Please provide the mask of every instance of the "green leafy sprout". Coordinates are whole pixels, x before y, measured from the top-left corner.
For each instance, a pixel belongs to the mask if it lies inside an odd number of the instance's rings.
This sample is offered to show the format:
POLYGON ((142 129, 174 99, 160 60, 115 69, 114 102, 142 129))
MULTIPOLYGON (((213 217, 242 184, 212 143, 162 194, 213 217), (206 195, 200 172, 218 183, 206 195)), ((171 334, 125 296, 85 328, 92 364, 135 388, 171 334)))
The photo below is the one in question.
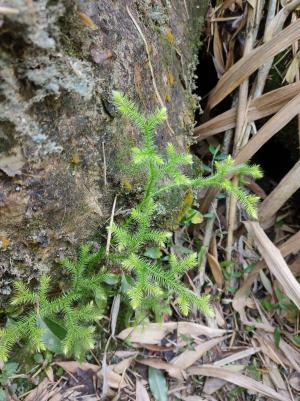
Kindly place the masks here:
POLYGON ((187 153, 179 153, 172 144, 168 143, 163 151, 159 150, 155 143, 155 128, 167 118, 166 108, 161 108, 148 116, 142 115, 137 106, 121 93, 115 90, 113 97, 116 108, 139 128, 142 138, 142 145, 132 149, 133 161, 146 175, 142 198, 138 205, 131 209, 129 216, 124 222, 112 225, 112 250, 108 256, 103 248, 93 254, 90 245, 86 244, 81 247, 78 258, 74 261, 66 258, 61 265, 68 271, 71 278, 68 287, 58 295, 51 295, 51 276, 41 276, 39 289, 32 291, 24 282, 16 282, 11 304, 20 308, 17 318, 9 320, 5 327, 0 330, 0 360, 7 360, 10 351, 17 342, 27 339, 33 350, 44 350, 46 346, 44 338, 46 329, 54 330, 61 343, 61 352, 81 359, 94 345, 95 322, 99 321, 103 312, 108 294, 106 285, 113 282, 113 276, 109 271, 110 265, 122 269, 123 277, 130 276, 130 283, 127 293, 131 306, 136 313, 145 314, 146 309, 150 309, 157 316, 168 311, 171 300, 175 302, 183 315, 187 315, 193 304, 206 315, 213 315, 208 295, 198 295, 181 282, 183 275, 198 264, 198 255, 194 253, 179 259, 175 253, 170 254, 167 260, 149 258, 145 252, 147 246, 164 247, 171 233, 155 228, 154 218, 159 206, 159 200, 162 194, 180 189, 214 187, 234 195, 251 217, 257 218, 256 206, 258 198, 231 182, 233 176, 260 178, 262 173, 257 165, 250 166, 246 164, 236 165, 231 157, 214 163, 214 173, 206 177, 191 178, 183 172, 185 166, 192 166, 192 156, 187 153))

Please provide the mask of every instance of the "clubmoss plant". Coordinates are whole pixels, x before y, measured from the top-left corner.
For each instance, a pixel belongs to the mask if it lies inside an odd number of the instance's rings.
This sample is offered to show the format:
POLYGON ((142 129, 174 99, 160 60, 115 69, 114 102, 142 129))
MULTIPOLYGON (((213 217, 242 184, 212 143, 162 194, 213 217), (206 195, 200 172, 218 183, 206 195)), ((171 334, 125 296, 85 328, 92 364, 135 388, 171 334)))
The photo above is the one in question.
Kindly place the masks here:
POLYGON ((147 116, 143 115, 133 103, 117 90, 113 95, 116 108, 138 127, 141 133, 142 141, 141 146, 132 149, 133 161, 146 177, 142 199, 136 207, 132 208, 126 221, 112 225, 112 250, 108 256, 103 250, 92 254, 89 244, 82 245, 77 261, 65 259, 62 264, 69 273, 71 279, 68 287, 60 294, 54 296, 50 294, 51 276, 41 276, 39 290, 33 291, 22 282, 17 282, 11 303, 21 309, 16 319, 10 319, 5 328, 0 329, 0 360, 6 360, 14 344, 25 339, 29 340, 33 350, 44 350, 46 345, 44 340, 45 324, 61 341, 61 352, 67 355, 74 355, 81 359, 87 351, 93 348, 94 322, 99 320, 103 311, 98 301, 106 298, 106 283, 113 280, 107 266, 119 267, 131 277, 127 294, 132 308, 141 314, 148 308, 157 316, 167 310, 170 301, 174 299, 183 315, 187 315, 193 304, 206 315, 213 314, 207 295, 198 296, 182 282, 182 277, 188 270, 197 266, 197 254, 193 253, 184 258, 180 259, 172 252, 166 260, 153 260, 145 255, 145 248, 150 245, 164 246, 171 234, 162 230, 157 230, 154 225, 154 216, 159 207, 159 198, 163 193, 184 188, 216 187, 232 194, 237 198, 250 216, 256 217, 256 204, 259 198, 248 193, 241 187, 232 184, 230 177, 237 175, 257 178, 262 175, 258 166, 236 165, 230 157, 221 162, 214 162, 215 173, 207 177, 190 178, 183 171, 183 167, 192 164, 191 154, 177 152, 172 144, 168 143, 163 151, 159 151, 155 143, 155 128, 166 119, 166 109, 162 108, 147 116))
POLYGON ((158 206, 157 200, 162 193, 182 188, 216 187, 234 195, 252 218, 257 216, 256 207, 258 200, 257 196, 247 193, 243 188, 234 186, 230 179, 233 175, 257 177, 261 177, 261 171, 257 165, 250 166, 246 164, 236 165, 230 156, 222 162, 214 162, 215 173, 207 177, 190 178, 182 171, 184 166, 192 164, 192 156, 187 153, 178 153, 172 144, 168 143, 164 151, 160 152, 155 144, 155 128, 167 118, 166 108, 159 109, 149 116, 143 115, 134 104, 120 92, 114 91, 113 95, 116 108, 138 127, 142 136, 142 145, 132 149, 133 155, 133 162, 141 167, 146 173, 146 182, 140 204, 131 210, 128 221, 124 224, 113 226, 114 237, 119 251, 123 254, 122 266, 134 276, 135 280, 134 284, 128 292, 133 309, 141 307, 145 300, 156 298, 157 303, 166 293, 170 296, 174 295, 182 313, 186 316, 193 303, 205 314, 209 316, 212 312, 207 295, 198 296, 184 285, 181 280, 184 273, 197 265, 197 254, 195 253, 182 260, 178 260, 175 254, 171 254, 167 265, 152 261, 148 258, 142 256, 142 249, 150 242, 162 247, 168 237, 169 233, 152 229, 152 218, 158 206))
POLYGON ((41 351, 46 349, 43 338, 45 331, 45 327, 50 330, 54 328, 55 335, 61 340, 61 350, 66 355, 75 355, 79 360, 94 346, 93 333, 95 328, 92 323, 101 318, 105 305, 100 302, 95 302, 95 299, 107 299, 107 292, 105 283, 112 279, 112 274, 108 273, 106 269, 102 268, 97 272, 92 272, 104 253, 102 249, 98 252, 92 254, 90 244, 81 245, 78 259, 74 261, 66 258, 61 265, 70 273, 70 284, 63 294, 56 296, 50 296, 51 284, 51 276, 41 276, 39 289, 34 291, 30 290, 27 285, 19 281, 15 282, 15 292, 11 302, 12 305, 20 307, 21 312, 15 320, 11 319, 5 328, 0 330, 0 360, 5 361, 14 345, 20 340, 27 340, 33 350, 41 351))

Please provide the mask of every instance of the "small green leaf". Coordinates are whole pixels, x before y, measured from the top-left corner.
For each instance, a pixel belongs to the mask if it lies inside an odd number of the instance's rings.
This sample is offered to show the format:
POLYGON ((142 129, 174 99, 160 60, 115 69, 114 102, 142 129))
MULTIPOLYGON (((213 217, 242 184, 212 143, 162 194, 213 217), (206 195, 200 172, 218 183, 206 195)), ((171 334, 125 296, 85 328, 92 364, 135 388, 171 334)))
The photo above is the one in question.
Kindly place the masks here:
POLYGON ((281 331, 279 327, 276 327, 274 331, 274 337, 275 345, 278 349, 279 348, 279 344, 281 339, 281 331))
POLYGON ((43 343, 48 350, 52 352, 59 353, 63 352, 62 351, 62 344, 61 340, 48 326, 44 320, 40 319, 39 320, 39 325, 43 330, 42 338, 41 338, 43 343))
POLYGON ((191 219, 191 223, 194 224, 199 224, 203 222, 203 216, 200 212, 196 211, 192 217, 191 219))
POLYGON ((114 285, 118 283, 119 281, 119 276, 115 274, 112 273, 110 274, 103 280, 106 284, 110 285, 114 285))
POLYGON ((162 253, 159 247, 150 247, 152 248, 147 248, 145 252, 144 251, 144 256, 146 256, 152 259, 157 259, 161 258, 162 254, 162 253))
POLYGON ((5 368, 4 366, 5 373, 8 375, 6 376, 10 376, 16 373, 18 369, 18 365, 19 366, 17 362, 14 362, 13 361, 5 363, 5 368))
POLYGON ((168 397, 167 392, 168 394, 168 390, 167 383, 165 377, 161 371, 155 368, 149 367, 148 374, 149 383, 151 391, 156 401, 167 401, 168 397))

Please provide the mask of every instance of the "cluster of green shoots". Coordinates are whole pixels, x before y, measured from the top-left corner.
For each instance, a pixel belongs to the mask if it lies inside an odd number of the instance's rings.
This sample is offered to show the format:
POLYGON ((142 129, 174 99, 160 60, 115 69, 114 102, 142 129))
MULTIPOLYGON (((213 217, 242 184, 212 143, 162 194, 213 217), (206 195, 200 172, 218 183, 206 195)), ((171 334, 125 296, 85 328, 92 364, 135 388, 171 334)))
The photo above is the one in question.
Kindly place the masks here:
POLYGON ((48 330, 59 324, 63 329, 57 334, 60 338, 62 346, 61 352, 67 355, 73 354, 78 358, 82 357, 93 345, 94 322, 100 320, 103 309, 97 300, 105 298, 106 285, 112 277, 107 268, 113 265, 122 269, 126 275, 131 277, 128 293, 131 307, 135 310, 144 310, 146 306, 156 313, 158 305, 171 301, 178 306, 183 315, 187 315, 193 304, 206 315, 211 315, 212 311, 207 294, 200 296, 182 283, 182 276, 189 270, 196 267, 198 259, 196 253, 180 259, 172 252, 166 261, 154 261, 144 255, 145 248, 150 245, 164 246, 171 233, 155 229, 154 224, 154 216, 158 209, 160 196, 164 193, 185 188, 215 187, 234 195, 251 217, 256 217, 257 197, 246 192, 242 187, 234 185, 230 179, 234 176, 250 176, 256 178, 262 177, 258 165, 250 166, 246 164, 236 165, 230 157, 214 165, 215 173, 207 177, 190 178, 183 171, 185 167, 192 165, 192 156, 187 153, 178 153, 172 144, 167 144, 163 151, 159 151, 155 143, 155 128, 167 118, 165 107, 148 116, 143 115, 134 104, 119 92, 113 92, 115 107, 139 128, 142 140, 140 148, 132 148, 133 163, 138 166, 146 177, 142 198, 138 205, 132 209, 126 221, 113 225, 112 230, 113 237, 112 250, 108 256, 103 250, 92 254, 88 245, 82 246, 78 259, 74 262, 68 259, 64 260, 63 265, 68 271, 71 277, 70 284, 61 295, 50 295, 50 276, 42 276, 39 291, 31 291, 28 286, 21 282, 15 283, 15 294, 12 299, 12 304, 22 308, 20 314, 15 320, 11 320, 0 332, 0 360, 5 360, 15 343, 23 339, 28 339, 35 350, 43 350, 45 346, 43 339, 46 324, 48 330))

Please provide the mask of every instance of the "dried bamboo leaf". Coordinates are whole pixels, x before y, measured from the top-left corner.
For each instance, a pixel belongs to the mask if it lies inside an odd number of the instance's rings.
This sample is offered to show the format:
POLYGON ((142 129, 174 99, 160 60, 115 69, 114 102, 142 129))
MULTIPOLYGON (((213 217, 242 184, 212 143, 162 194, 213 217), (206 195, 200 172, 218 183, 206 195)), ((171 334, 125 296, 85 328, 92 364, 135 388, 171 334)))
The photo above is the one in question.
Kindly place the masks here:
POLYGON ((291 121, 296 115, 300 113, 300 94, 299 94, 291 100, 266 123, 248 143, 247 145, 242 148, 235 158, 236 163, 239 164, 248 161, 263 145, 279 131, 291 121))
POLYGON ((276 213, 283 205, 300 187, 300 159, 295 165, 268 196, 262 203, 259 208, 259 219, 262 225, 263 224, 273 217, 276 213))
POLYGON ((218 288, 223 288, 224 283, 224 279, 221 266, 220 265, 218 261, 212 254, 208 253, 207 255, 207 259, 212 272, 214 278, 218 288))
POLYGON ((146 358, 148 359, 144 359, 138 360, 138 363, 157 369, 166 371, 169 375, 170 376, 175 378, 179 380, 183 379, 182 369, 160 359, 154 358, 146 358))
POLYGON ((208 106, 207 106, 209 110, 219 103, 229 94, 235 89, 257 69, 267 61, 299 39, 300 24, 300 20, 297 20, 279 33, 274 36, 270 41, 258 47, 242 58, 229 69, 221 78, 216 86, 211 92, 209 97, 208 106))
MULTIPOLYGON (((204 394, 206 394, 210 395, 221 389, 221 388, 227 384, 228 383, 224 380, 214 377, 208 377, 205 382, 203 389, 204 394)), ((229 366, 225 368, 231 370, 234 372, 241 373, 247 367, 244 365, 240 365, 234 364, 236 365, 229 365, 229 366)))
MULTIPOLYGON (((300 90, 300 82, 295 82, 297 83, 290 84, 269 92, 252 100, 250 102, 247 114, 247 120, 249 123, 268 116, 275 113, 282 108, 285 104, 296 96, 300 90)), ((198 127, 195 128, 194 133, 196 139, 200 141, 218 133, 223 132, 231 128, 234 128, 236 124, 236 107, 231 109, 206 122, 198 127)))
POLYGON ((224 366, 231 363, 236 362, 236 361, 247 357, 253 355, 261 350, 260 349, 259 347, 250 347, 246 349, 238 352, 236 352, 231 355, 224 358, 213 363, 213 365, 219 367, 224 366))
POLYGON ((212 339, 200 344, 196 346, 194 350, 187 350, 175 357, 170 361, 171 364, 177 367, 182 369, 186 369, 193 365, 196 361, 200 359, 205 353, 215 346, 228 337, 229 336, 223 336, 223 337, 212 339))
MULTIPOLYGON (((233 307, 236 311, 240 313, 246 305, 246 299, 249 294, 251 286, 257 277, 260 270, 267 267, 265 261, 260 261, 256 266, 250 273, 243 284, 238 290, 235 295, 233 301, 233 307)), ((287 240, 287 241, 278 247, 283 257, 285 257, 292 253, 297 253, 300 249, 300 231, 299 231, 287 240)))
POLYGON ((179 338, 181 335, 198 336, 203 335, 211 338, 221 336, 229 332, 227 330, 217 329, 212 328, 202 325, 190 322, 168 322, 166 323, 151 323, 146 325, 142 325, 134 327, 130 327, 122 331, 117 337, 122 340, 126 340, 130 341, 134 343, 145 344, 160 344, 161 340, 168 334, 176 330, 179 338))
POLYGON ((279 250, 272 242, 268 237, 258 222, 252 222, 248 221, 244 223, 249 234, 253 236, 254 239, 257 244, 258 248, 268 267, 271 272, 277 279, 283 288, 285 293, 296 305, 300 310, 300 285, 291 272, 282 255, 279 250))
POLYGON ((188 372, 189 375, 199 375, 218 378, 227 381, 236 385, 261 394, 267 397, 281 401, 291 401, 290 398, 285 397, 278 393, 274 390, 264 384, 242 374, 236 373, 228 369, 220 367, 216 367, 209 365, 203 365, 202 367, 190 368, 188 372))

